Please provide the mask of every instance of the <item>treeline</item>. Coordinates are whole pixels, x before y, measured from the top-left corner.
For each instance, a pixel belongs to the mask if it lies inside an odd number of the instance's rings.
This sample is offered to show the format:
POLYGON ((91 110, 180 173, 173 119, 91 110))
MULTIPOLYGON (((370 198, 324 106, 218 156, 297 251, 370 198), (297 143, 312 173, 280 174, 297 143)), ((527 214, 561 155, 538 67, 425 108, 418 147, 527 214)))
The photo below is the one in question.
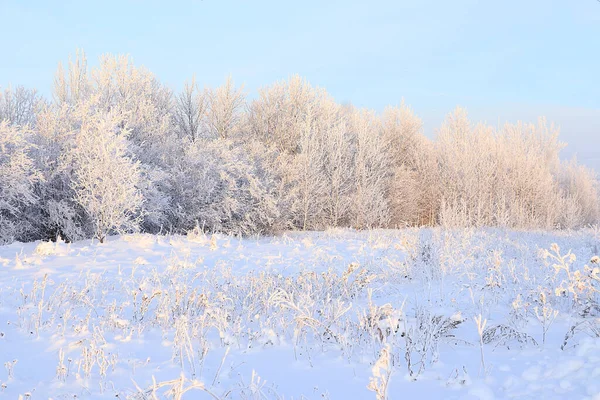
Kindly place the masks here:
POLYGON ((219 88, 202 88, 192 79, 180 93, 174 93, 145 69, 135 67, 127 56, 102 56, 98 67, 89 69, 84 53, 80 53, 64 67, 58 66, 51 100, 42 99, 32 89, 6 89, 0 96, 0 242, 62 238, 73 240, 94 237, 103 240, 108 234, 131 231, 184 233, 194 228, 243 235, 272 233, 287 229, 319 230, 331 227, 375 228, 422 225, 497 226, 523 229, 575 228, 598 222, 600 215, 598 184, 594 172, 573 162, 560 162, 558 132, 542 119, 536 124, 507 124, 500 129, 470 122, 465 111, 459 108, 449 115, 432 142, 423 135, 421 121, 405 103, 379 113, 338 104, 324 91, 295 76, 262 89, 256 99, 248 102, 244 92, 229 79, 219 88))

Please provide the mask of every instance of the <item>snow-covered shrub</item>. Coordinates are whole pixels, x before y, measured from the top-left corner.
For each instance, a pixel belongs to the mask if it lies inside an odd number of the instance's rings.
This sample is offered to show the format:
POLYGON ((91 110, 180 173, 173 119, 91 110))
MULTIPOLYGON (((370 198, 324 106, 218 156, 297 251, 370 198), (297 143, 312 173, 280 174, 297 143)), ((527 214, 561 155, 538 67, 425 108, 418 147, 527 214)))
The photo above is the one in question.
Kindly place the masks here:
POLYGON ((175 231, 186 232, 198 226, 209 231, 227 232, 242 235, 271 232, 279 224, 278 187, 277 176, 267 168, 269 153, 265 147, 255 142, 243 143, 230 140, 199 139, 194 142, 187 143, 183 150, 181 158, 175 161, 169 172, 170 204, 170 224, 175 231))
POLYGON ((27 210, 36 203, 38 199, 33 188, 41 178, 30 155, 31 146, 29 137, 31 132, 24 128, 9 125, 8 120, 0 121, 0 243, 6 243, 18 239, 29 239, 30 227, 28 223, 27 210))
POLYGON ((552 280, 553 284, 552 290, 555 297, 568 302, 569 309, 574 309, 582 315, 596 314, 600 314, 600 269, 597 265, 597 260, 592 258, 591 266, 586 264, 581 268, 573 268, 576 261, 576 257, 570 250, 563 256, 558 245, 554 242, 549 250, 541 250, 541 256, 545 261, 546 265, 554 270, 554 275, 552 280))
POLYGON ((38 113, 36 127, 32 140, 33 144, 32 155, 36 168, 40 171, 42 178, 35 186, 35 193, 39 200, 35 207, 30 208, 28 217, 32 226, 32 239, 55 239, 60 236, 71 242, 92 236, 92 230, 86 215, 82 208, 75 200, 75 194, 72 188, 73 166, 67 156, 75 145, 75 136, 76 128, 79 124, 75 110, 67 104, 47 106, 38 113))
POLYGON ((392 372, 392 365, 391 346, 387 345, 381 349, 379 358, 372 367, 372 376, 369 382, 368 389, 375 392, 377 400, 388 400, 388 391, 389 383, 392 372))
POLYGON ((426 370, 429 365, 439 360, 439 347, 442 343, 456 340, 454 332, 460 324, 464 323, 464 318, 458 313, 449 317, 433 313, 432 310, 427 307, 416 305, 414 321, 406 322, 402 336, 404 340, 404 356, 409 374, 412 378, 418 376, 426 370))

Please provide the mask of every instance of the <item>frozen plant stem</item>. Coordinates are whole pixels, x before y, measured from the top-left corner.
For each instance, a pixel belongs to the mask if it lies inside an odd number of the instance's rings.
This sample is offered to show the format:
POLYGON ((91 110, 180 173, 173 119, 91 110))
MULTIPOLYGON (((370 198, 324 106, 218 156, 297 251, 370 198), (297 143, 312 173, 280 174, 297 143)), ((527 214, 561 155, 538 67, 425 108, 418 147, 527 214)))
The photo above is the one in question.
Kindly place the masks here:
POLYGON ((479 337, 480 352, 481 370, 485 376, 486 373, 486 368, 485 363, 484 352, 483 333, 487 324, 487 320, 483 318, 481 314, 474 317, 475 324, 476 324, 479 337))
POLYGON ((219 376, 224 363, 227 356, 229 352, 230 348, 228 346, 225 351, 224 355, 218 368, 212 383, 213 388, 214 387, 219 376))
POLYGON ((546 336, 549 329, 552 324, 558 315, 558 310, 553 309, 551 305, 547 302, 547 298, 544 292, 542 291, 539 296, 541 305, 541 308, 537 306, 533 309, 538 320, 542 326, 542 344, 545 345, 546 336))

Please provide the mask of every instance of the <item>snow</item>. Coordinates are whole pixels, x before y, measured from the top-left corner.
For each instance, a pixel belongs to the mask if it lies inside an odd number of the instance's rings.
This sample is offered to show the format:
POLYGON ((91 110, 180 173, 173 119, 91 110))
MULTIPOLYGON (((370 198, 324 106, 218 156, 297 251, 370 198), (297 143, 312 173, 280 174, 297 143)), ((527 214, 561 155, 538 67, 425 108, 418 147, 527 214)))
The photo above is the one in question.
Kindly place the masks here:
POLYGON ((225 399, 373 399, 382 398, 517 399, 600 398, 600 318, 591 304, 597 304, 598 286, 591 273, 584 281, 586 265, 592 265, 600 242, 597 233, 591 230, 572 232, 521 232, 498 230, 461 231, 377 230, 360 232, 339 229, 322 232, 291 232, 275 237, 241 239, 222 235, 156 236, 143 234, 109 237, 103 245, 96 241, 15 243, 0 247, 0 361, 5 368, 0 372, 0 398, 61 399, 107 398, 135 399, 156 398, 225 399), (568 263, 557 269, 540 250, 558 250, 568 263), (557 311, 557 318, 547 323, 544 342, 544 322, 536 316, 535 308, 557 311), (486 322, 482 348, 475 318, 486 322), (555 288, 562 285, 575 291, 556 297, 555 288), (565 257, 570 249, 577 258, 565 257))

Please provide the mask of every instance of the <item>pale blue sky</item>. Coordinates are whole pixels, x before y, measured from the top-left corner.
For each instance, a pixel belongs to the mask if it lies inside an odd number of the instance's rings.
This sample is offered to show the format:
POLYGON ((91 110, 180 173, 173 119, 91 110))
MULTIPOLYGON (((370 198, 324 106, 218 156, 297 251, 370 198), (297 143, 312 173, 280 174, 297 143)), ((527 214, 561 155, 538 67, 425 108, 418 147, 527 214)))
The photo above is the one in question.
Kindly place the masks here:
POLYGON ((298 73, 314 84, 325 87, 338 101, 381 110, 386 104, 398 104, 403 97, 424 120, 426 132, 431 134, 447 113, 457 105, 466 106, 473 118, 491 122, 520 119, 533 120, 540 114, 562 126, 561 139, 570 144, 566 157, 577 151, 580 161, 600 169, 600 2, 596 0, 514 0, 492 1, 459 0, 381 1, 377 0, 267 1, 194 0, 188 1, 84 1, 0 0, 0 45, 3 54, 0 64, 0 85, 23 84, 49 94, 55 67, 77 48, 84 48, 92 65, 102 53, 126 53, 132 56, 136 64, 145 66, 176 91, 195 73, 200 84, 219 85, 229 73, 237 83, 243 83, 251 96, 262 86, 298 73))

